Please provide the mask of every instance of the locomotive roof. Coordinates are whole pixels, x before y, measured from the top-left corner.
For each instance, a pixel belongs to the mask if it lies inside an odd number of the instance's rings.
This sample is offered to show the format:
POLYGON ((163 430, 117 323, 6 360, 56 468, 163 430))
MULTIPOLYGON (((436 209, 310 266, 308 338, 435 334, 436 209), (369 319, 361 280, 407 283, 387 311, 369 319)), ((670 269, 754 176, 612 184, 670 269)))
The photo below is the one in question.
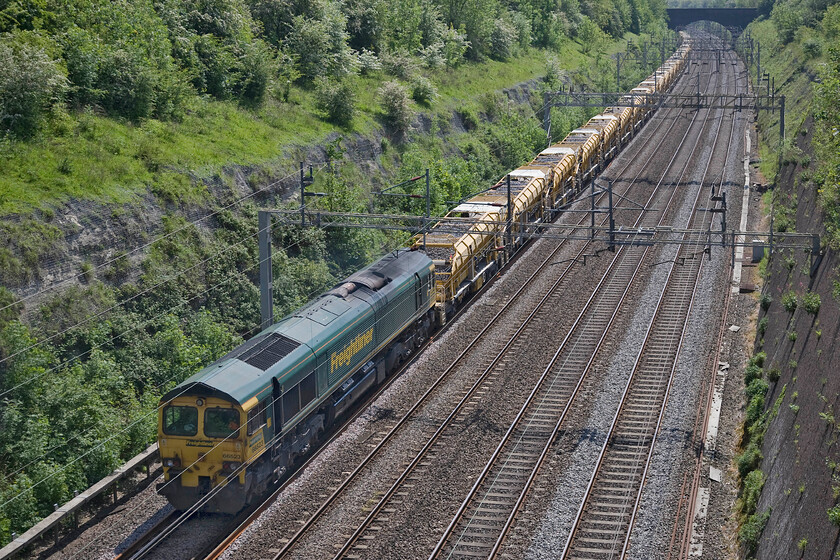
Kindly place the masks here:
POLYGON ((415 272, 431 266, 431 260, 422 252, 403 249, 388 254, 377 262, 345 279, 332 290, 292 313, 192 376, 162 397, 162 401, 171 400, 181 394, 215 396, 231 399, 241 404, 255 396, 261 399, 271 392, 272 377, 277 377, 281 384, 284 377, 312 357, 314 350, 320 348, 341 327, 358 321, 372 313, 372 303, 385 296, 376 293, 389 291, 386 287, 393 282, 398 285, 411 277, 415 272), (351 283, 355 289, 340 289, 351 283))

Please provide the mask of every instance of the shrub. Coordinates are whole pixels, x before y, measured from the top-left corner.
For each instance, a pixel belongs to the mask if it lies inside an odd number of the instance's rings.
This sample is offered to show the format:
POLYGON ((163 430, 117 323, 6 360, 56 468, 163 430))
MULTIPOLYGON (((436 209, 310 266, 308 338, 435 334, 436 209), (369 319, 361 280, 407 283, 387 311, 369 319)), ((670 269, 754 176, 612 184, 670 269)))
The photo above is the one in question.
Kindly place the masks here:
POLYGON ((777 30, 780 41, 784 44, 790 43, 793 40, 796 30, 802 25, 803 17, 798 7, 794 7, 785 3, 776 3, 771 13, 771 18, 777 30))
POLYGON ((835 525, 840 526, 840 505, 835 505, 835 506, 827 510, 827 513, 830 521, 835 525))
POLYGON ((760 514, 752 514, 742 526, 738 534, 739 539, 746 549, 748 555, 753 555, 758 545, 758 541, 770 516, 770 509, 760 514))
POLYGON ((415 59, 404 52, 395 52, 386 54, 381 57, 382 62, 385 72, 399 78, 408 80, 419 72, 415 59))
POLYGON ((763 336, 766 331, 769 322, 767 317, 764 317, 759 321, 758 326, 758 332, 760 336, 763 336))
POLYGON ((746 478, 747 474, 757 468, 763 458, 759 447, 754 442, 750 442, 747 448, 736 458, 737 468, 742 479, 746 478))
POLYGON ((338 2, 329 2, 324 4, 323 11, 320 18, 315 18, 298 15, 293 20, 292 27, 286 39, 286 44, 289 54, 297 58, 299 71, 305 77, 311 79, 327 75, 338 78, 353 72, 355 59, 347 43, 346 17, 341 11, 338 2))
POLYGON ((531 44, 532 27, 529 18, 523 13, 518 11, 511 14, 511 24, 514 28, 517 36, 518 46, 523 49, 528 48, 531 44))
POLYGON ((761 351, 758 352, 749 359, 749 363, 762 367, 764 366, 766 358, 766 352, 761 351))
POLYGON ((49 57, 43 49, 5 39, 0 45, 0 89, 0 130, 6 130, 18 137, 30 137, 37 131, 45 116, 56 103, 60 101, 67 87, 67 81, 57 62, 49 57))
POLYGON ((752 426, 760 418, 764 408, 764 395, 754 395, 749 401, 746 412, 745 422, 746 426, 752 426))
POLYGON ((408 130, 410 124, 413 117, 413 112, 410 106, 409 98, 405 87, 396 82, 391 81, 383 84, 378 92, 385 115, 386 122, 398 133, 403 133, 408 130))
POLYGON ((802 297, 802 305, 806 312, 812 315, 816 315, 820 308, 821 304, 821 300, 820 295, 814 292, 809 291, 802 297))
POLYGON ((767 382, 761 379, 755 379, 746 387, 746 395, 747 399, 751 404, 753 399, 757 396, 764 398, 769 389, 769 386, 767 382))
POLYGON ((774 366, 769 369, 767 375, 768 380, 772 382, 776 382, 780 379, 781 372, 780 368, 774 366))
POLYGON ((18 318, 23 308, 23 304, 15 294, 7 288, 0 286, 0 329, 2 329, 5 325, 7 323, 18 318))
POLYGON ((349 124, 354 119, 356 108, 355 109, 356 98, 355 93, 351 85, 348 80, 337 81, 333 81, 326 78, 319 78, 316 82, 316 104, 318 109, 326 114, 328 119, 333 122, 344 125, 349 124))
POLYGON ((760 366, 750 363, 745 369, 745 379, 744 381, 745 385, 749 385, 753 380, 761 378, 763 374, 763 370, 760 366))
POLYGON ((502 61, 509 59, 518 40, 516 28, 506 19, 500 18, 495 20, 493 30, 490 36, 490 56, 495 59, 502 61))
POLYGON ((796 309, 798 305, 798 299, 796 294, 792 291, 787 291, 782 297, 782 304, 785 310, 790 313, 793 313, 796 309))
POLYGON ((91 282, 94 277, 94 268, 91 262, 85 260, 82 264, 80 268, 81 272, 81 276, 82 276, 85 282, 91 282))
POLYGON ((788 339, 792 342, 795 342, 797 339, 797 332, 794 330, 790 330, 787 335, 788 339))
POLYGON ((558 60, 553 57, 548 57, 546 61, 546 73, 544 79, 546 86, 553 90, 559 89, 563 72, 562 68, 558 60))
POLYGON ((822 42, 815 37, 810 37, 802 42, 802 51, 807 58, 816 58, 822 54, 822 42))
POLYGON ((471 44, 464 33, 450 26, 443 35, 443 56, 448 67, 457 67, 463 60, 465 55, 471 44))
POLYGON ((422 60, 424 65, 429 68, 438 68, 443 67, 446 63, 443 50, 445 45, 442 41, 439 41, 422 48, 418 52, 418 57, 422 60))
POLYGON ((422 76, 418 76, 411 82, 412 98, 417 102, 429 106, 437 96, 437 89, 430 80, 422 76))
POLYGON ((365 76, 382 69, 382 64, 376 54, 364 48, 358 54, 360 72, 365 76))
POLYGON ((745 477, 743 490, 740 503, 740 510, 742 515, 748 516, 754 513, 765 481, 764 473, 761 470, 757 469, 752 471, 745 477))
POLYGON ((237 95, 241 101, 251 105, 258 105, 262 103, 271 80, 271 76, 277 74, 278 65, 268 46, 263 41, 255 41, 248 45, 245 51, 239 58, 239 67, 236 75, 237 79, 234 88, 237 95))
POLYGON ((762 310, 767 311, 769 308, 773 300, 772 296, 767 292, 761 294, 759 301, 762 310))

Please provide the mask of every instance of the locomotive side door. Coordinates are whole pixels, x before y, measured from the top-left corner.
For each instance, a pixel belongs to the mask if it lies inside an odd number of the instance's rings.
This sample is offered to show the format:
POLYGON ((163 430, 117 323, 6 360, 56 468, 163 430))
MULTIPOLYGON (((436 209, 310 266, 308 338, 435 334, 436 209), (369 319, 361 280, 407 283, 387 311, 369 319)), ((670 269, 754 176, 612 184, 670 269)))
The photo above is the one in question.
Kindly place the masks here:
POLYGON ((282 432, 283 423, 282 406, 282 387, 276 378, 272 378, 272 406, 274 435, 276 440, 273 448, 279 449, 281 442, 281 438, 278 437, 282 432))

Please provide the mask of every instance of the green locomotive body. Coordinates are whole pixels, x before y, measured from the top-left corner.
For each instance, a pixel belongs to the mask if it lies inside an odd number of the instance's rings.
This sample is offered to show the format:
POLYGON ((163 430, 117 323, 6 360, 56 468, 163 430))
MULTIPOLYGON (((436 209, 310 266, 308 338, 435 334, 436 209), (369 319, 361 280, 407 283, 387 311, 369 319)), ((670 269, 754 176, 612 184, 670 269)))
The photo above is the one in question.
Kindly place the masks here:
POLYGON ((350 407, 365 391, 380 383, 429 336, 432 326, 435 287, 433 262, 421 252, 402 249, 392 253, 350 277, 312 303, 291 314, 174 388, 162 397, 158 429, 160 451, 166 479, 158 488, 178 510, 200 507, 206 511, 237 512, 294 464, 317 440, 321 432, 350 407))

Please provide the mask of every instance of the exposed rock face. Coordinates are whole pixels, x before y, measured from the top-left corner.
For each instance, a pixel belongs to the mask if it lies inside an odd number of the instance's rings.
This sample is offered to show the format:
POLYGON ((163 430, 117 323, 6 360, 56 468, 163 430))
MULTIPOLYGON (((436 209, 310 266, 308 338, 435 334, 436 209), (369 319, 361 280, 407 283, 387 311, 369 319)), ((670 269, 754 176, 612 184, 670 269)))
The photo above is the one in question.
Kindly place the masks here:
MULTIPOLYGON (((756 558, 834 558, 839 550, 840 528, 829 520, 827 510, 835 505, 840 487, 840 446, 838 442, 840 430, 834 415, 840 415, 840 353, 836 349, 840 340, 840 310, 838 301, 832 294, 836 280, 837 254, 828 249, 815 274, 809 275, 811 255, 802 252, 778 251, 773 260, 765 292, 773 298, 768 310, 759 314, 759 320, 767 316, 767 329, 756 343, 756 350, 766 351, 765 373, 777 367, 781 378, 771 385, 766 399, 770 409, 784 391, 777 417, 769 423, 762 448, 764 459, 760 468, 765 473, 766 481, 757 510, 773 509, 762 535, 756 558), (809 313, 803 304, 802 296, 809 291, 819 294, 821 305, 816 315, 809 313), (799 305, 793 313, 787 312, 782 304, 783 295, 793 291, 799 298, 799 305)), ((816 199, 816 188, 801 179, 806 168, 792 163, 782 167, 778 183, 782 200, 795 203, 796 232, 821 233, 820 213, 816 199)), ((797 135, 798 145, 808 154, 813 121, 805 122, 806 136, 797 135)))
MULTIPOLYGON (((209 189, 208 204, 176 204, 157 199, 150 190, 137 196, 131 203, 119 204, 71 200, 60 207, 26 216, 10 216, 0 219, 0 242, 9 239, 10 257, 22 263, 14 270, 1 264, 8 255, 0 254, 0 284, 14 291, 18 297, 27 298, 52 287, 47 297, 66 287, 86 282, 93 278, 111 280, 105 275, 113 259, 127 252, 130 264, 137 265, 143 259, 145 246, 162 233, 162 217, 168 214, 181 215, 201 229, 212 229, 215 225, 212 216, 203 220, 221 206, 236 209, 236 201, 245 197, 261 206, 275 206, 297 197, 299 190, 298 166, 300 162, 317 167, 329 160, 329 146, 339 138, 339 133, 331 133, 318 145, 290 146, 272 162, 263 166, 229 166, 219 174, 209 177, 190 175, 191 181, 202 181, 209 189), (53 233, 53 238, 37 251, 28 253, 24 244, 16 244, 14 232, 3 231, 3 224, 28 224, 45 224, 53 233)), ((382 164, 383 142, 388 132, 377 129, 364 136, 357 134, 343 137, 341 145, 345 159, 355 164, 370 177, 371 185, 382 184, 386 171, 382 164)), ((528 104, 541 81, 533 79, 501 91, 514 104, 528 104)), ((429 134, 432 129, 432 117, 419 112, 411 128, 419 134, 429 134)), ((458 134, 466 131, 461 115, 454 111, 450 117, 448 129, 440 134, 458 134)), ((30 315, 43 299, 39 295, 26 300, 25 314, 30 315)), ((134 279, 140 268, 130 265, 128 274, 121 281, 134 279)))

